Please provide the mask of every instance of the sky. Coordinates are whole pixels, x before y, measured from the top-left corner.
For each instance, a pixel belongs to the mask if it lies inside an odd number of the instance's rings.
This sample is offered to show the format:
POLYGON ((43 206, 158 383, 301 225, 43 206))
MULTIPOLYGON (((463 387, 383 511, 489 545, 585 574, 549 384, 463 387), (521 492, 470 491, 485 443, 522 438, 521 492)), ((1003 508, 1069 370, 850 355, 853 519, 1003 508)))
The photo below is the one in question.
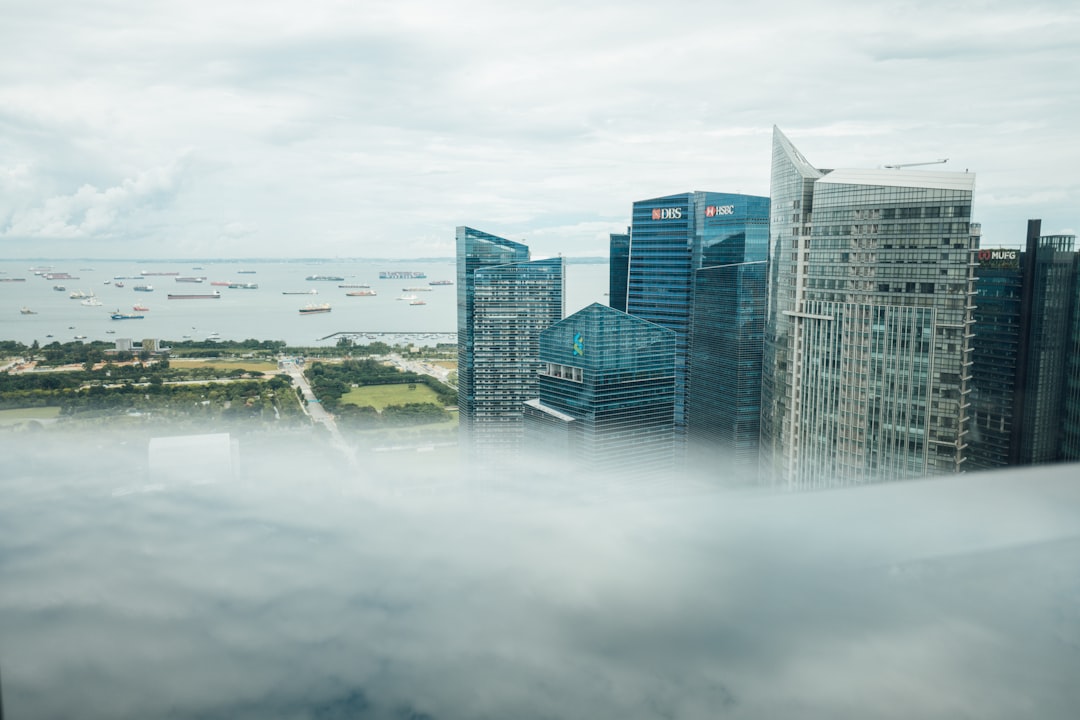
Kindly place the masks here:
POLYGON ((1043 218, 1043 233, 1075 233, 1080 223, 1080 145, 1075 140, 1080 107, 1080 5, 1066 0, 872 3, 843 1, 746 3, 609 1, 512 4, 492 1, 296 2, 61 0, 12 0, 0 6, 0 244, 7 257, 195 258, 294 257, 451 257, 455 225, 468 225, 528 243, 536 255, 604 256, 609 233, 626 229, 632 201, 692 190, 768 195, 772 126, 776 125, 818 167, 869 167, 950 158, 940 169, 977 173, 973 218, 983 224, 984 246, 1019 246, 1029 218, 1043 218))

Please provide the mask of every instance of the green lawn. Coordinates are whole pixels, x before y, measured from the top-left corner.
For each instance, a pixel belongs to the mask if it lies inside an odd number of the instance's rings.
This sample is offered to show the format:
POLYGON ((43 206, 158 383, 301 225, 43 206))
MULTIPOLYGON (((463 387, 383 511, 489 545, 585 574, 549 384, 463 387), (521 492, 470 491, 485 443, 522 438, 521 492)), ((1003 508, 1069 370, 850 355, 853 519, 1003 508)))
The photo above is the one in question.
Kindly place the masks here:
POLYGON ((58 417, 61 409, 60 407, 33 407, 35 408, 13 409, 0 410, 0 426, 17 425, 28 420, 43 419, 54 419, 58 417))
POLYGON ((403 405, 411 403, 426 403, 439 404, 438 397, 432 389, 422 383, 417 383, 412 390, 409 384, 398 384, 367 386, 352 389, 340 399, 342 403, 349 403, 359 406, 371 406, 380 412, 386 407, 392 405, 403 405))
POLYGON ((232 360, 209 360, 174 358, 169 358, 170 367, 184 369, 213 368, 227 371, 241 368, 252 372, 269 373, 274 373, 278 371, 277 363, 263 360, 242 359, 232 360))

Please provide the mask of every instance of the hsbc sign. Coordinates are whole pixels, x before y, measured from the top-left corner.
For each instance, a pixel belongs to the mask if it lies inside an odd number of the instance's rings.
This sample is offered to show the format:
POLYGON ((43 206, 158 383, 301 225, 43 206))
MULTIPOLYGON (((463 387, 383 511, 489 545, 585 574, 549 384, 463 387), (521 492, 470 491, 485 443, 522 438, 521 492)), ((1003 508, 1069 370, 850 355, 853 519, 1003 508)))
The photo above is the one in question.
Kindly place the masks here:
POLYGON ((652 220, 657 220, 682 219, 682 208, 676 207, 674 208, 657 208, 652 210, 652 220))
POLYGON ((710 217, 732 215, 734 212, 734 205, 727 205, 723 206, 707 206, 705 209, 705 216, 710 217))

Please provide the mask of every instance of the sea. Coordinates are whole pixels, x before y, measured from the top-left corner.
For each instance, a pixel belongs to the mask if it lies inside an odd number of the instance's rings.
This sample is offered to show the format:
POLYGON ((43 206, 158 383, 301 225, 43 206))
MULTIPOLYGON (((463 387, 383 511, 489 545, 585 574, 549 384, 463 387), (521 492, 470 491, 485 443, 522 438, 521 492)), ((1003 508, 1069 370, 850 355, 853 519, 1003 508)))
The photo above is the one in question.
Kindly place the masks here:
MULTIPOLYGON (((456 328, 456 285, 429 285, 430 281, 457 281, 454 260, 400 261, 394 260, 310 260, 178 261, 110 260, 0 260, 0 339, 45 345, 54 342, 157 338, 165 343, 187 340, 281 340, 292 346, 333 346, 342 333, 353 333, 369 339, 424 345, 453 341, 456 328), (208 293, 220 290, 220 299, 167 299, 168 293, 208 293), (379 279, 381 272, 422 272, 426 277, 414 279, 379 279), (346 293, 358 290, 339 285, 367 285, 378 294, 366 297, 349 297, 346 293), (86 305, 70 296, 74 292, 92 293, 101 305, 86 305), (301 307, 329 303, 331 312, 302 315, 301 307), (215 286, 211 282, 253 283, 259 287, 246 289, 215 286), (112 320, 111 315, 116 312, 144 316, 140 319, 112 320), (176 277, 206 277, 202 283, 178 282, 176 277), (46 279, 45 272, 70 274, 70 279, 46 279), (342 277, 340 281, 306 279, 312 276, 342 277), (152 285, 152 292, 135 291, 137 285, 152 285), (415 296, 425 304, 413 304, 402 296, 415 296), (137 304, 147 307, 146 311, 132 310, 137 304)), ((568 260, 566 276, 566 315, 595 302, 607 304, 608 264, 568 260)))

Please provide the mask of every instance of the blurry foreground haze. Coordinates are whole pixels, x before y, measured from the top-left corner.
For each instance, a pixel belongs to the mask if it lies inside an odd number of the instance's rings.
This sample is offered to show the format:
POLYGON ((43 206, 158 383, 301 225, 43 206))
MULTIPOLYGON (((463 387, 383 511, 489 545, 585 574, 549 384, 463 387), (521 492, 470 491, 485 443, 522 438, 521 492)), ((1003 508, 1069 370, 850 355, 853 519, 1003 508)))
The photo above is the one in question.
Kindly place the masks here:
POLYGON ((147 443, 116 437, 43 432, 0 439, 0 666, 8 718, 838 718, 1076 718, 1080 701, 1080 503, 1077 466, 1059 466, 800 495, 771 495, 715 488, 705 477, 682 477, 636 487, 537 462, 494 478, 449 471, 414 453, 365 462, 356 473, 301 439, 275 443, 277 450, 240 446, 235 480, 206 484, 202 474, 148 478, 147 443))

